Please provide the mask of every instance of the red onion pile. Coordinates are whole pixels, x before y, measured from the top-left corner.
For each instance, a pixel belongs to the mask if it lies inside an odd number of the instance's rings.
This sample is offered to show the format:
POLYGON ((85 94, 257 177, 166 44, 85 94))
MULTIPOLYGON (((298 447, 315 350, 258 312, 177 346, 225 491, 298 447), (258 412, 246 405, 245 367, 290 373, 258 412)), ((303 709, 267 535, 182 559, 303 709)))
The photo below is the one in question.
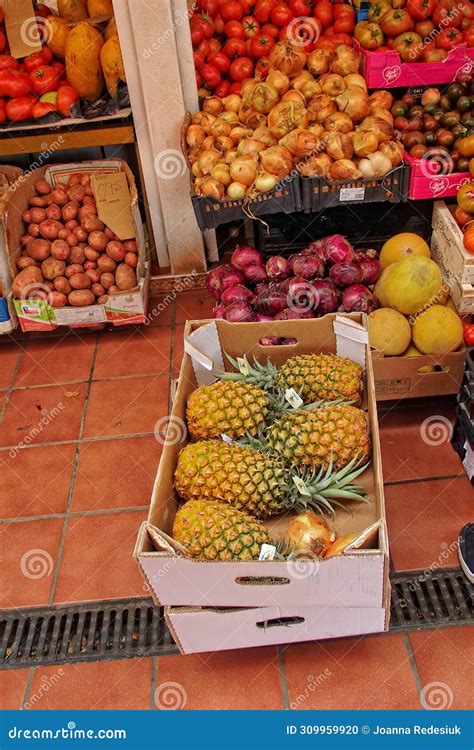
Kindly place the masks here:
POLYGON ((234 322, 285 320, 315 318, 335 311, 371 313, 378 305, 378 300, 368 287, 374 285, 382 271, 374 250, 356 251, 342 235, 333 235, 309 244, 304 250, 287 258, 280 256, 271 256, 265 263, 262 254, 253 246, 237 246, 232 255, 230 264, 220 266, 209 272, 206 281, 208 291, 217 301, 214 311, 214 317, 234 322))

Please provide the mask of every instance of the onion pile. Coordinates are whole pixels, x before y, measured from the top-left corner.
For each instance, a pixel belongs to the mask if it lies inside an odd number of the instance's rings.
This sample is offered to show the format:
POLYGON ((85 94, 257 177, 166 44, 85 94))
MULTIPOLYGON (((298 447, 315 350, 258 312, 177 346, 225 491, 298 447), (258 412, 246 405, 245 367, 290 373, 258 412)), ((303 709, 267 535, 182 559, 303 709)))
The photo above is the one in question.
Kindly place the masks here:
POLYGON ((222 99, 214 95, 204 99, 202 110, 187 118, 183 134, 183 149, 192 174, 194 194, 201 196, 236 200, 272 190, 295 170, 307 177, 321 176, 332 182, 379 178, 403 162, 403 145, 396 139, 391 112, 393 98, 389 92, 376 92, 369 96, 364 78, 359 74, 360 58, 357 51, 342 44, 333 51, 318 49, 306 55, 302 47, 283 40, 273 47, 270 57, 271 66, 266 76, 244 81, 240 95, 232 94, 222 99))
POLYGON ((206 279, 207 291, 218 301, 213 312, 215 317, 234 322, 246 322, 316 318, 332 312, 372 312, 378 305, 378 300, 369 288, 377 281, 381 273, 381 267, 374 250, 356 251, 342 235, 332 235, 308 245, 304 250, 287 258, 280 256, 272 256, 265 262, 261 253, 252 246, 236 246, 229 263, 218 267, 209 272, 206 279))

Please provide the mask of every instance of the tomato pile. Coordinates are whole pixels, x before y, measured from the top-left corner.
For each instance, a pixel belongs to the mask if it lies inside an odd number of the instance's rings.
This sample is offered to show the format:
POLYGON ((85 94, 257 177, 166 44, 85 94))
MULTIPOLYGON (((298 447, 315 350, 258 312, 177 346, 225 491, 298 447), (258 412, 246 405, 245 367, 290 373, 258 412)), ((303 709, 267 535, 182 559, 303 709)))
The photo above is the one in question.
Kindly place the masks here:
POLYGON ((407 0, 403 2, 396 0, 377 0, 369 5, 368 20, 357 23, 354 32, 355 38, 363 49, 384 52, 392 49, 396 50, 402 60, 406 62, 433 62, 445 60, 449 51, 460 45, 465 44, 469 47, 474 47, 474 4, 468 0, 407 0))
POLYGON ((351 45, 356 20, 354 7, 346 3, 333 4, 328 0, 289 0, 285 2, 278 0, 197 0, 195 11, 191 13, 191 37, 193 45, 197 84, 203 97, 212 92, 221 97, 240 93, 242 82, 259 74, 265 75, 269 68, 268 55, 277 41, 294 40, 307 52, 323 48, 333 50, 339 45, 351 45))
MULTIPOLYGON (((63 62, 56 60, 50 48, 44 45, 41 51, 30 55, 19 61, 9 54, 8 42, 5 33, 3 12, 0 7, 0 125, 7 121, 19 122, 42 117, 53 111, 58 112, 66 117, 70 116, 71 107, 79 98, 77 91, 68 83, 65 73, 65 66, 63 62)), ((40 15, 42 10, 37 10, 35 14, 40 15)), ((44 15, 48 15, 50 10, 46 9, 44 15)))

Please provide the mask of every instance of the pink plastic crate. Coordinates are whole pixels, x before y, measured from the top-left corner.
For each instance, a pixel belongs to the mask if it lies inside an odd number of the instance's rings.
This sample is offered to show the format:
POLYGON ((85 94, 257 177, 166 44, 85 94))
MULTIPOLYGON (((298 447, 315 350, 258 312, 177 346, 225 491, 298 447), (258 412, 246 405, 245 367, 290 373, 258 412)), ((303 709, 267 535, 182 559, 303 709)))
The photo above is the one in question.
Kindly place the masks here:
POLYGON ((409 193, 408 195, 410 199, 438 199, 452 196, 456 196, 460 186, 472 180, 468 172, 454 172, 450 174, 426 174, 427 170, 424 162, 420 159, 415 159, 405 152, 404 156, 405 162, 410 165, 410 174, 409 193))
POLYGON ((421 86, 454 82, 455 77, 461 73, 470 74, 474 67, 474 48, 468 48, 462 45, 450 51, 445 61, 433 63, 416 62, 412 63, 403 62, 396 51, 389 51, 385 53, 369 52, 358 47, 363 56, 363 71, 369 89, 411 86, 421 86))

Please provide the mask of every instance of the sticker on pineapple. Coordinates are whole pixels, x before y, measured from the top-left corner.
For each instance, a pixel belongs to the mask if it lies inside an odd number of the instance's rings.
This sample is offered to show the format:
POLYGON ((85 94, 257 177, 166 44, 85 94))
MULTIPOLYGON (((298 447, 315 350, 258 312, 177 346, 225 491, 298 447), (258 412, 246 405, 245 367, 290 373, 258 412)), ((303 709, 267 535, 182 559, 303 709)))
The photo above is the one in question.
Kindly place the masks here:
POLYGON ((295 409, 299 408, 304 404, 303 399, 299 395, 293 388, 290 388, 285 390, 285 398, 290 405, 295 409))
POLYGON ((221 433, 221 439, 226 443, 230 445, 235 443, 235 442, 231 437, 224 433, 221 433))
POLYGON ((274 558, 276 550, 276 546, 264 543, 262 544, 259 556, 259 561, 272 561, 274 558))
POLYGON ((249 366, 247 360, 244 358, 237 357, 237 362, 239 369, 240 373, 245 376, 249 376, 249 366))
POLYGON ((311 494, 307 487, 305 483, 301 478, 297 476, 293 476, 293 481, 298 490, 298 491, 301 495, 310 496, 311 496, 311 494))

